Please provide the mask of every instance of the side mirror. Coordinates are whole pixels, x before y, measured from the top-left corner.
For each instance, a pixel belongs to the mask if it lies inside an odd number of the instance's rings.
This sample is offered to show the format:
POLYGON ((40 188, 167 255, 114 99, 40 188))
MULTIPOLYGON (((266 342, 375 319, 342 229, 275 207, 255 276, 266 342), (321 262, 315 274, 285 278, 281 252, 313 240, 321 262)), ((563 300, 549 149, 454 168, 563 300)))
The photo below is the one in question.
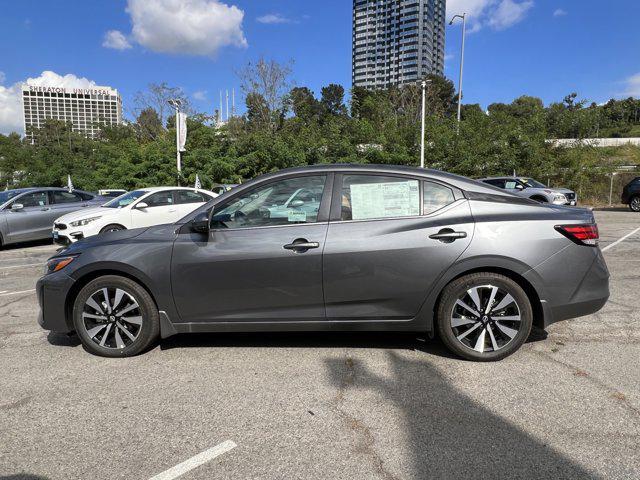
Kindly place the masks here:
POLYGON ((518 190, 523 190, 526 188, 523 185, 519 184, 517 184, 515 188, 518 190))
POLYGON ((13 204, 12 205, 11 210, 15 211, 19 211, 23 209, 24 207, 24 205, 20 203, 15 203, 13 204))
POLYGON ((192 220, 191 225, 191 230, 196 233, 208 234, 209 230, 209 217, 207 212, 201 212, 192 220))
POLYGON ((143 202, 140 202, 136 204, 134 208, 137 209, 141 209, 139 210, 145 209, 149 207, 147 203, 143 202))
POLYGON ((289 207, 292 207, 297 208, 302 206, 306 203, 302 200, 295 200, 289 203, 289 207))

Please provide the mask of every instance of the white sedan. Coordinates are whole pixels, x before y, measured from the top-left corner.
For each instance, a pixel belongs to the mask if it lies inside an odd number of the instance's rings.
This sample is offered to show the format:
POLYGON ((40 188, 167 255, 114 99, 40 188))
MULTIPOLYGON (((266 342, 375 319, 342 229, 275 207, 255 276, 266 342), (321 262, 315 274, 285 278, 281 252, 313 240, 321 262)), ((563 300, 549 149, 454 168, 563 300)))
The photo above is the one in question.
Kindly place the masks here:
POLYGON ((136 190, 125 194, 110 201, 99 207, 81 210, 67 214, 55 220, 53 228, 53 237, 56 243, 66 245, 87 237, 107 232, 173 223, 185 216, 205 203, 218 196, 214 193, 206 190, 182 187, 156 187, 136 190))

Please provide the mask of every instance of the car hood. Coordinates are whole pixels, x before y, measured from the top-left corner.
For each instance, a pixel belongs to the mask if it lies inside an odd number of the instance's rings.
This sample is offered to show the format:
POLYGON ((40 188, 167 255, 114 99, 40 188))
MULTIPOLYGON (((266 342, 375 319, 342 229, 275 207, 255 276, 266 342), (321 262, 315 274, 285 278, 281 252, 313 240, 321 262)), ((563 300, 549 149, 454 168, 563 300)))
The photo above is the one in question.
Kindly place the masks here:
POLYGON ((122 209, 117 209, 105 207, 101 207, 85 208, 81 208, 80 210, 69 213, 62 216, 56 219, 56 223, 63 223, 67 224, 71 222, 80 220, 86 218, 98 216, 107 216, 114 215, 122 209))
POLYGON ((119 243, 139 236, 148 230, 154 227, 146 227, 137 229, 123 230, 103 233, 103 234, 87 237, 69 245, 68 247, 58 252, 56 256, 67 254, 77 254, 89 248, 101 245, 119 243))

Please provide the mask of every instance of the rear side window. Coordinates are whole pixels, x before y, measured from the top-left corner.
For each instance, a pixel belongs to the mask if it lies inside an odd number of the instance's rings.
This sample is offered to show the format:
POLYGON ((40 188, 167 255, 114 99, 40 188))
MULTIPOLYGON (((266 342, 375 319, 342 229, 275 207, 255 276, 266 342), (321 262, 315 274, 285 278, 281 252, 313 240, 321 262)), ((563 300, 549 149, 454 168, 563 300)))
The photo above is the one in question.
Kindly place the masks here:
POLYGON ((489 180, 484 180, 483 182, 499 188, 505 188, 505 180, 497 179, 491 179, 489 180))
POLYGON ((508 180, 504 182, 506 183, 505 184, 504 188, 507 189, 516 189, 516 187, 518 184, 518 182, 514 180, 508 180))
POLYGON ((78 193, 74 192, 60 191, 56 190, 51 192, 52 194, 54 204, 63 204, 81 202, 83 199, 78 193))
MULTIPOLYGON (((93 199, 94 197, 94 195, 83 192, 76 192, 84 201, 88 201, 93 199)), ((119 193, 118 196, 120 195, 119 193)))
POLYGON ((204 203, 205 203, 211 199, 208 195, 198 192, 186 190, 178 190, 176 197, 176 203, 179 204, 204 203))
POLYGON ((369 175, 344 175, 341 194, 341 221, 393 218, 416 216, 420 215, 420 200, 419 181, 400 177, 369 175))
POLYGON ((435 212, 454 202, 455 198, 454 192, 448 187, 434 182, 425 181, 423 182, 424 196, 423 202, 425 215, 435 212))

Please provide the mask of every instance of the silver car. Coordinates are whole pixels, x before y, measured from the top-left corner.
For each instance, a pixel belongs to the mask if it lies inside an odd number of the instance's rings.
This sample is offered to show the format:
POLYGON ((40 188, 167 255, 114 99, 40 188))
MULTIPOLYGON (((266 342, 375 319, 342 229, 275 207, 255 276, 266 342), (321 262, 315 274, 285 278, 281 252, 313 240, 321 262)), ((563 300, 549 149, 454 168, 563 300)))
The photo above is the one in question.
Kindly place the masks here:
POLYGON ((70 191, 63 188, 48 187, 44 188, 34 187, 19 189, 7 190, 0 193, 0 245, 4 246, 13 243, 51 238, 51 228, 55 219, 67 213, 87 207, 99 206, 107 200, 93 193, 77 190, 70 191))
POLYGON ((523 177, 493 177, 480 179, 480 181, 506 190, 519 196, 532 199, 541 203, 549 203, 559 205, 566 205, 573 206, 577 205, 577 196, 574 191, 564 188, 550 188, 543 184, 531 178, 523 177))

